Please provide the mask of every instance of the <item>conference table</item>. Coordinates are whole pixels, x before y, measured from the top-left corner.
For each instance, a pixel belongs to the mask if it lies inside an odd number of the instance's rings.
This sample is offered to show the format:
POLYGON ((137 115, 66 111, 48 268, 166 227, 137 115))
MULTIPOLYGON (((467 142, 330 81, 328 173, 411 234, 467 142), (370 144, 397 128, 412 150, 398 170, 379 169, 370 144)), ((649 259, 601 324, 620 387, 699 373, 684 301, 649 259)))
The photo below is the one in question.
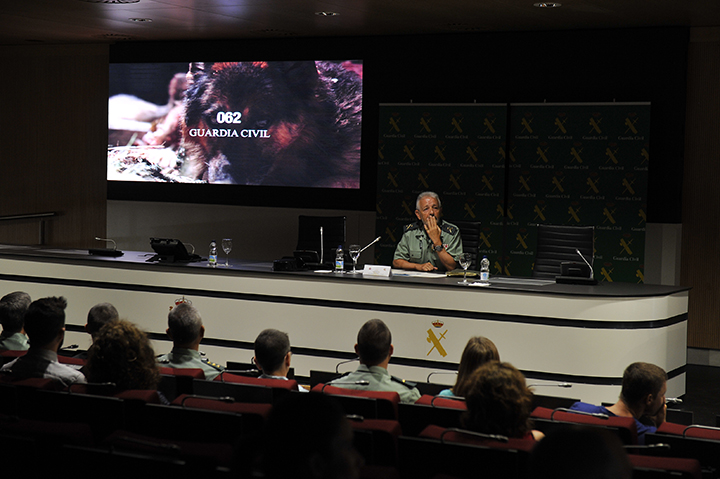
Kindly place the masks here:
POLYGON ((318 271, 273 272, 272 262, 244 262, 232 259, 230 266, 210 267, 206 260, 187 264, 147 262, 154 253, 125 251, 121 257, 94 256, 83 250, 0 245, 0 296, 16 290, 27 291, 33 299, 49 296, 67 297, 65 346, 77 344, 80 350, 89 348, 91 338, 84 331, 88 309, 100 302, 114 303, 122 318, 134 322, 150 335, 157 355, 170 351, 172 344, 165 334, 168 311, 181 301, 189 301, 200 311, 206 330, 200 349, 213 363, 251 363, 254 339, 262 329, 273 328, 289 333, 295 377, 308 378, 311 371, 346 372, 356 369, 354 347, 358 330, 368 319, 381 318, 392 330, 394 351, 389 368, 392 375, 412 381, 452 385, 463 348, 471 336, 488 336, 497 345, 502 361, 510 362, 523 372, 537 394, 580 399, 594 403, 617 401, 624 367, 637 360, 657 364, 669 373, 667 397, 678 397, 685 393, 687 328, 689 287, 606 282, 595 285, 557 284, 553 281, 524 277, 492 276, 488 286, 460 285, 461 278, 435 274, 412 274, 395 271, 389 278, 318 271))

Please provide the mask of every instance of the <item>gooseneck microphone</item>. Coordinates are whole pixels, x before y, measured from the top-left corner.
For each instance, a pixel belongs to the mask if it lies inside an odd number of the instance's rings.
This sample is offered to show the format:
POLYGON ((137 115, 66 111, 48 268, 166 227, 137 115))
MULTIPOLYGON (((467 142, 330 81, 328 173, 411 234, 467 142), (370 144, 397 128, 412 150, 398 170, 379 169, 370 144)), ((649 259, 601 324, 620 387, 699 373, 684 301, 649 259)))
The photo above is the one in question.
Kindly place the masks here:
POLYGON ((589 268, 590 270, 590 279, 594 279, 594 273, 593 268, 591 265, 585 258, 579 250, 579 249, 576 248, 575 251, 582 259, 589 268))
POLYGON ((370 243, 364 247, 358 252, 358 256, 365 250, 369 247, 377 242, 381 239, 381 236, 379 236, 376 238, 370 243))
POLYGON ((95 240, 109 242, 113 243, 113 248, 90 248, 87 252, 91 255, 101 256, 118 257, 123 255, 124 253, 117 249, 117 244, 114 239, 95 237, 95 240))
POLYGON ((320 234, 320 264, 324 264, 324 239, 323 226, 320 226, 320 230, 319 228, 320 234))
POLYGON ((338 385, 356 385, 365 386, 369 385, 369 381, 365 380, 359 380, 355 381, 335 381, 331 383, 325 383, 321 389, 321 392, 324 392, 325 388, 329 386, 331 386, 335 387, 338 385))
POLYGON ((359 359, 359 357, 358 357, 351 359, 342 361, 336 364, 336 368, 335 372, 339 374, 340 374, 338 369, 340 365, 356 361, 360 360, 359 359))

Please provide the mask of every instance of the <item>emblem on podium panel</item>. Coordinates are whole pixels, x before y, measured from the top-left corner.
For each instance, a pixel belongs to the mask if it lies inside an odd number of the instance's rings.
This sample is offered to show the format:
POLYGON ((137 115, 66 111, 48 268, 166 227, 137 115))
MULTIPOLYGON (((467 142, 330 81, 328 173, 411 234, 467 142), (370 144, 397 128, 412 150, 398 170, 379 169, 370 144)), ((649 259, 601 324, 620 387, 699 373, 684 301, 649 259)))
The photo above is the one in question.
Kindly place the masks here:
MULTIPOLYGON (((447 356, 447 353, 441 343, 448 331, 447 328, 440 336, 436 336, 432 329, 428 329, 427 332, 428 335, 426 339, 428 343, 432 344, 432 348, 428 351, 427 356, 429 356, 435 349, 443 357, 447 356)), ((444 323, 440 320, 436 320, 432 323, 434 327, 438 328, 442 327, 444 323)))

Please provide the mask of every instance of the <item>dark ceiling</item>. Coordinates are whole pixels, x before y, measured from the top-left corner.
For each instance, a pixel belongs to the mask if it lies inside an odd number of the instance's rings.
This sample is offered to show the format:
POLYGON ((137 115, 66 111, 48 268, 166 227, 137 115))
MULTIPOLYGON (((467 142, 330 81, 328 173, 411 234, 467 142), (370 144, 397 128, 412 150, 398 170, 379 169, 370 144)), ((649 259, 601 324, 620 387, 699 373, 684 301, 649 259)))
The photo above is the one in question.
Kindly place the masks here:
POLYGON ((707 27, 720 26, 720 0, 560 0, 562 6, 555 8, 537 8, 531 0, 217 0, 3 0, 0 10, 0 45, 14 45, 173 40, 392 35, 473 32, 553 30, 684 26, 689 27, 707 27), (320 15, 331 11, 338 15, 320 15))

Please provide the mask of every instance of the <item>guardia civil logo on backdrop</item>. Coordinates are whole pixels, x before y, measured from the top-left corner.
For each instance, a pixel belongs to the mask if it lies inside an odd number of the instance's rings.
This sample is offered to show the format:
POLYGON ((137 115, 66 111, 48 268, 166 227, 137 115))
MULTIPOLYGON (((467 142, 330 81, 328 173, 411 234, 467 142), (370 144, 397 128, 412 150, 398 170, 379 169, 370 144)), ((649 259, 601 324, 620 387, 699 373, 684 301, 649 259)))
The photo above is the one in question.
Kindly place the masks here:
POLYGON ((537 223, 595 227, 595 277, 602 281, 642 282, 645 235, 645 218, 649 153, 650 103, 612 103, 608 104, 381 104, 378 161, 377 233, 382 236, 374 261, 389 265, 404 225, 415 220, 415 200, 418 193, 427 190, 436 191, 442 199, 445 218, 449 221, 475 221, 481 223, 480 254, 490 257, 493 275, 528 276, 532 274, 537 223))

